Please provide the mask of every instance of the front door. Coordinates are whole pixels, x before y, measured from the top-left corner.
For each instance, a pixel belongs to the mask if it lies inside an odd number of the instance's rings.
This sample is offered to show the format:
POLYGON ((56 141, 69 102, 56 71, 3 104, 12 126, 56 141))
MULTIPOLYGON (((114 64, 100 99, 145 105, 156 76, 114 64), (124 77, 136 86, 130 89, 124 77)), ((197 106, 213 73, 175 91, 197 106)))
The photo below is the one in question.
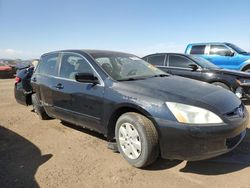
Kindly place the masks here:
POLYGON ((223 45, 210 45, 210 47, 209 56, 206 56, 206 60, 207 59, 216 65, 222 68, 228 69, 232 69, 237 70, 240 66, 241 62, 239 58, 236 54, 232 55, 230 55, 231 53, 231 51, 227 46, 223 45))
POLYGON ((180 76, 194 79, 199 80, 201 79, 201 71, 199 70, 195 70, 197 71, 192 70, 189 66, 191 64, 196 64, 196 63, 185 57, 181 55, 171 55, 171 53, 168 57, 168 67, 169 71, 171 74, 180 76))

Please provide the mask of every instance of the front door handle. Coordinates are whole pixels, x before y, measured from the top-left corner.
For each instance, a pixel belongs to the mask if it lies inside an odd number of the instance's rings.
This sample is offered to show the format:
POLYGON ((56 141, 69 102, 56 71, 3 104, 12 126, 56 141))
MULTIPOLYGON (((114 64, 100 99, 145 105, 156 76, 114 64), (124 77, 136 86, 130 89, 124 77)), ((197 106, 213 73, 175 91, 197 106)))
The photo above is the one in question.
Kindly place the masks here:
POLYGON ((62 84, 60 83, 59 83, 54 87, 58 89, 63 89, 64 88, 62 84))

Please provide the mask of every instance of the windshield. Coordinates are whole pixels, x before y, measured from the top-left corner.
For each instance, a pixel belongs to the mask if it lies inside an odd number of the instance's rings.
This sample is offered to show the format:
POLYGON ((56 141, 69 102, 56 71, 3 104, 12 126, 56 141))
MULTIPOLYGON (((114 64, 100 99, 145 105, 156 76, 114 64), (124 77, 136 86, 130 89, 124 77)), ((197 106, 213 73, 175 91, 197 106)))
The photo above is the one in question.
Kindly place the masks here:
POLYGON ((203 68, 212 69, 220 69, 220 68, 209 61, 203 58, 197 56, 191 55, 188 56, 192 59, 203 68))
POLYGON ((96 61, 105 71, 108 74, 114 79, 118 81, 127 80, 141 79, 160 75, 169 75, 154 66, 135 56, 128 54, 118 54, 120 53, 115 54, 109 53, 111 54, 102 54, 104 55, 96 54, 92 54, 92 55, 96 61))
POLYGON ((248 53, 246 51, 233 44, 229 43, 226 44, 238 53, 241 54, 248 53))

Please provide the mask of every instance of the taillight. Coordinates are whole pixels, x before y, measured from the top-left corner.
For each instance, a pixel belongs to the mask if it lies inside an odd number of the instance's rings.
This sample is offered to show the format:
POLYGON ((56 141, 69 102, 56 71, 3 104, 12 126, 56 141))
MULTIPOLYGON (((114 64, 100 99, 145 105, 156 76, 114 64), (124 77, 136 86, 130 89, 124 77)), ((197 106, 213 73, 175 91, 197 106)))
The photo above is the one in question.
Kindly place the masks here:
POLYGON ((15 77, 15 84, 20 83, 21 82, 21 78, 19 77, 15 77))

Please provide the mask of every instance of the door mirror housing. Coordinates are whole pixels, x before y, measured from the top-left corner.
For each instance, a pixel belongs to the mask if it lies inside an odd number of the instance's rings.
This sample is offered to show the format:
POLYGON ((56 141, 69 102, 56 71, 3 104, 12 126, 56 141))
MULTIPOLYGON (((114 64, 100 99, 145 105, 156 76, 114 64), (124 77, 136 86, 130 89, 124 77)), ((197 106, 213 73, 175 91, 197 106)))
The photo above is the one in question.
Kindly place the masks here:
POLYGON ((195 64, 190 64, 187 66, 193 70, 191 71, 195 71, 200 68, 195 64))
POLYGON ((95 84, 99 84, 99 82, 98 78, 91 73, 77 73, 75 76, 75 80, 79 82, 86 83, 91 83, 95 85, 95 84))

